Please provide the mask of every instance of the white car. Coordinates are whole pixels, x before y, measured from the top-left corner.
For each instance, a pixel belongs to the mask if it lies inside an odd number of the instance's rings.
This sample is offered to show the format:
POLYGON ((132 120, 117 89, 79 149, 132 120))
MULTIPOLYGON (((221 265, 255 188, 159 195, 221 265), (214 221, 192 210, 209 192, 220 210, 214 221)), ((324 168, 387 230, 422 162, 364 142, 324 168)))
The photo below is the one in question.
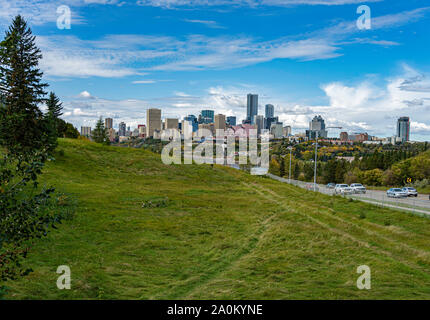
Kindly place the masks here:
POLYGON ((409 197, 418 197, 418 193, 416 189, 411 187, 405 187, 401 189, 407 193, 409 197))
POLYGON ((355 183, 350 185, 350 187, 353 189, 354 193, 358 194, 362 193, 360 194, 366 194, 366 189, 363 185, 358 183, 355 183))
POLYGON ((337 184, 335 187, 335 194, 339 194, 343 195, 348 194, 352 194, 354 193, 353 189, 346 184, 337 184))
POLYGON ((398 198, 404 198, 408 197, 408 194, 406 192, 399 188, 392 188, 387 191, 387 197, 398 198))

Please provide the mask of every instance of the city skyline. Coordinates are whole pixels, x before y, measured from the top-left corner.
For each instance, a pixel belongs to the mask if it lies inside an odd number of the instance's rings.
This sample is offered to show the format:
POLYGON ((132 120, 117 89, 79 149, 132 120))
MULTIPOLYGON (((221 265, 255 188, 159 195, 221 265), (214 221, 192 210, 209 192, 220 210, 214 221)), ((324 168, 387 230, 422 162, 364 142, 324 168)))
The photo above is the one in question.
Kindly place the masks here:
MULTIPOLYGON (((253 101, 258 101, 258 94, 247 94, 248 105, 247 110, 247 115, 237 127, 236 117, 218 113, 214 110, 205 109, 200 112, 198 117, 192 114, 183 117, 175 118, 171 118, 163 117, 163 110, 156 108, 149 108, 146 112, 148 121, 144 124, 138 124, 136 128, 126 127, 126 123, 120 122, 118 126, 118 133, 113 128, 113 118, 104 118, 105 129, 109 129, 109 134, 111 141, 115 140, 115 136, 124 138, 133 136, 136 137, 153 137, 159 139, 163 131, 173 129, 178 130, 182 135, 191 136, 199 129, 208 129, 214 136, 217 129, 221 129, 225 130, 230 127, 236 130, 244 125, 254 127, 260 136, 263 129, 267 129, 274 139, 291 137, 298 138, 305 138, 311 140, 317 136, 321 139, 337 140, 343 142, 362 142, 366 141, 372 143, 397 143, 414 142, 410 138, 411 134, 409 117, 403 116, 397 119, 396 133, 384 137, 372 136, 367 132, 349 131, 344 131, 344 127, 330 127, 326 128, 325 121, 321 115, 315 115, 309 123, 309 128, 304 132, 297 132, 293 135, 293 129, 291 125, 280 122, 274 111, 273 105, 267 104, 263 115, 255 114, 251 123, 248 116, 253 108, 251 106, 253 101), (328 128, 338 130, 340 135, 329 135, 328 128), (141 132, 142 127, 145 130, 141 132)), ((91 133, 92 127, 85 126, 81 126, 81 135, 89 137, 91 133)))
POLYGON ((193 1, 190 5, 183 1, 144 1, 137 5, 135 1, 72 0, 58 1, 0 1, 0 8, 5 8, 0 15, 0 32, 4 32, 13 15, 20 13, 29 21, 44 55, 41 65, 45 78, 61 99, 65 108, 63 118, 77 126, 93 126, 100 116, 114 118, 116 127, 120 119, 133 127, 146 122, 145 113, 147 108, 162 108, 164 117, 177 119, 209 107, 222 114, 244 120, 247 110, 246 95, 251 92, 259 94, 259 114, 263 115, 265 104, 273 104, 280 121, 296 130, 304 131, 315 114, 322 114, 328 126, 341 126, 351 132, 364 131, 376 136, 388 136, 396 133, 396 120, 405 115, 411 118, 411 140, 430 140, 430 89, 427 31, 430 9, 424 1, 414 0, 404 2, 344 0, 340 1, 323 0, 316 4, 312 1, 241 1, 232 6, 232 1, 213 2, 193 1), (357 6, 367 3, 372 13, 372 28, 368 30, 357 30, 357 6), (71 30, 59 30, 56 24, 58 5, 69 5, 72 12, 71 30))

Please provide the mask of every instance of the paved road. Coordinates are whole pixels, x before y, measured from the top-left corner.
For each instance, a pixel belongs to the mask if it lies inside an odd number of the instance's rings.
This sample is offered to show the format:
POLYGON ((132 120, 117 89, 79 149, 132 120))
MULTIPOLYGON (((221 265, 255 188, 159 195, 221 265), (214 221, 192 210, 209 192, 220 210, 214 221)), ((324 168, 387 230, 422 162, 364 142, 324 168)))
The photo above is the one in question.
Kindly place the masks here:
MULTIPOLYGON (((430 202, 427 195, 419 195, 418 197, 398 198, 391 198, 386 196, 386 191, 374 190, 367 190, 366 194, 355 194, 350 196, 358 199, 368 200, 372 200, 386 203, 390 203, 401 206, 407 206, 418 207, 430 210, 430 202)), ((334 189, 328 189, 324 186, 319 186, 321 192, 328 194, 334 194, 334 189)))
MULTIPOLYGON (((367 190, 366 194, 355 194, 350 196, 350 197, 367 202, 378 204, 383 204, 387 206, 400 209, 404 209, 408 211, 416 211, 422 213, 430 214, 430 201, 427 195, 420 195, 416 198, 412 197, 400 199, 394 198, 390 198, 386 196, 386 191, 374 190, 367 190)), ((313 184, 311 183, 300 181, 295 180, 291 180, 291 184, 293 184, 309 190, 313 190, 313 184)), ((325 194, 333 195, 335 190, 326 188, 325 185, 318 185, 318 191, 325 194)), ((289 183, 288 179, 283 178, 270 174, 266 174, 271 178, 282 182, 289 183)))

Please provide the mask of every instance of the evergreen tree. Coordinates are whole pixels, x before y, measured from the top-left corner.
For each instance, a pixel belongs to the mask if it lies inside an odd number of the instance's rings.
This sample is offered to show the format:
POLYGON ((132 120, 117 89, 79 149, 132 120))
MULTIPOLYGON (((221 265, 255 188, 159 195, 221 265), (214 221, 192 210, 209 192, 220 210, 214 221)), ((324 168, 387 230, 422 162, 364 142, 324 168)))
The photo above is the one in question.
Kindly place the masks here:
POLYGON ((63 108, 59 98, 52 92, 50 92, 49 97, 46 102, 47 108, 48 108, 47 113, 48 117, 50 117, 56 120, 56 122, 63 113, 62 112, 63 108))
POLYGON ((57 127, 58 137, 67 138, 71 138, 75 139, 79 137, 80 135, 78 130, 70 123, 68 123, 62 119, 58 119, 58 125, 57 127))
POLYGON ((59 135, 59 129, 58 131, 59 123, 59 118, 62 114, 62 104, 57 96, 52 92, 51 92, 46 102, 47 107, 47 111, 45 115, 45 133, 44 140, 46 140, 45 144, 49 151, 53 151, 57 145, 57 138, 59 135))
POLYGON ((39 61, 42 57, 40 49, 36 47, 35 40, 31 30, 24 19, 19 15, 14 18, 14 20, 5 35, 5 39, 0 44, 0 93, 4 98, 4 102, 5 106, 0 108, 0 143, 6 146, 9 152, 25 154, 32 151, 43 147, 44 123, 43 115, 37 105, 43 102, 45 93, 44 89, 47 85, 42 82, 42 73, 38 67, 39 61))
POLYGON ((106 144, 110 144, 110 142, 105 128, 104 125, 102 117, 101 116, 97 122, 96 126, 92 133, 92 138, 94 141, 94 142, 106 144))

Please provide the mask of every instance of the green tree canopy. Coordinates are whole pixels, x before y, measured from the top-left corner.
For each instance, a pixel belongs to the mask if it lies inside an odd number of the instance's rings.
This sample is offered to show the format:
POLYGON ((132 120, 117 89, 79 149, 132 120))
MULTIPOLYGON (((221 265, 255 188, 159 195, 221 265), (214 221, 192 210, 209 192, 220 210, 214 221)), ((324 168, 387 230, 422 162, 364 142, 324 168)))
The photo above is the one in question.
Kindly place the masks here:
POLYGON ((13 21, 10 27, 6 32, 4 40, 0 43, 0 93, 3 97, 5 107, 0 108, 0 143, 6 146, 9 152, 18 153, 25 153, 42 147, 44 143, 44 120, 43 115, 38 106, 44 99, 45 93, 44 88, 48 85, 42 82, 42 73, 38 67, 39 61, 42 57, 40 50, 35 43, 35 37, 22 16, 18 15, 13 21))

